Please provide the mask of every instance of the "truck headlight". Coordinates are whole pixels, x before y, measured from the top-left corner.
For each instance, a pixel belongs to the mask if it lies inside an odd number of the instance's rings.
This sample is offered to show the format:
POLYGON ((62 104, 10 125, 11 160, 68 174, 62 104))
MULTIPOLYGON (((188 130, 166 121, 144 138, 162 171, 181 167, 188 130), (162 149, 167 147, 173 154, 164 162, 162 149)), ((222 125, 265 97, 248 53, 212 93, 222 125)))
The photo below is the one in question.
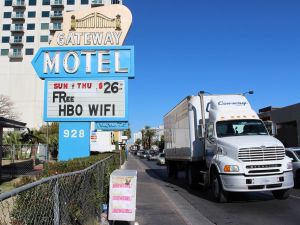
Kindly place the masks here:
POLYGON ((237 165, 225 165, 224 168, 224 172, 239 172, 239 166, 237 165))
POLYGON ((288 162, 287 164, 287 168, 288 170, 292 170, 293 169, 293 165, 292 162, 288 162))

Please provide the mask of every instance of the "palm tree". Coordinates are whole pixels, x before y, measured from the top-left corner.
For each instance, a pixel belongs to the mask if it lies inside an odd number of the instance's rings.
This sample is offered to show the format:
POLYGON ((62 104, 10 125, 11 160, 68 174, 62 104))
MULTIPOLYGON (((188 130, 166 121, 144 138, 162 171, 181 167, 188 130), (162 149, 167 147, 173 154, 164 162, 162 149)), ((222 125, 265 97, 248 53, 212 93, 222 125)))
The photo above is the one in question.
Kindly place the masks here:
POLYGON ((155 135, 156 132, 148 126, 145 126, 145 127, 142 132, 142 141, 145 149, 150 149, 152 145, 152 140, 155 135))
POLYGON ((31 130, 28 128, 27 127, 27 132, 22 133, 22 140, 23 142, 31 145, 31 153, 30 155, 33 161, 33 166, 35 166, 35 162, 36 154, 39 142, 40 143, 44 143, 46 142, 45 137, 41 132, 35 129, 31 130))
POLYGON ((123 135, 128 137, 128 140, 131 139, 131 129, 130 128, 128 129, 124 131, 123 130, 123 135))
POLYGON ((20 145, 22 144, 21 139, 22 141, 21 133, 16 131, 12 131, 14 132, 9 132, 4 135, 4 137, 3 144, 8 145, 20 145))
POLYGON ((140 150, 140 146, 142 143, 142 141, 139 137, 137 140, 136 138, 135 145, 137 146, 137 150, 140 150))

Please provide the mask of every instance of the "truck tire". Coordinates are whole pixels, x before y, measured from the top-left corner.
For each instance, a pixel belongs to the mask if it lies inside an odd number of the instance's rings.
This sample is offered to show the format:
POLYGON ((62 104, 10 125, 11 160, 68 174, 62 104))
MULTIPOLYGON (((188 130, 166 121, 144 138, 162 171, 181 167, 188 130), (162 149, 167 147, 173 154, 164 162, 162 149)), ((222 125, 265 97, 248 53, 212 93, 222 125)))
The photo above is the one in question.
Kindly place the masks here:
POLYGON ((294 183, 294 185, 296 188, 300 188, 300 170, 298 170, 295 174, 294 183))
POLYGON ((170 161, 169 161, 165 164, 167 164, 167 174, 169 178, 177 178, 177 174, 178 174, 177 170, 177 166, 176 162, 170 161))
POLYGON ((288 198, 290 194, 290 189, 285 189, 281 190, 278 190, 272 191, 272 193, 275 199, 282 200, 284 200, 288 198))
POLYGON ((170 169, 171 164, 168 160, 166 163, 167 175, 170 179, 172 176, 171 167, 170 169))
POLYGON ((213 172, 211 178, 211 186, 212 196, 215 201, 221 203, 225 203, 229 202, 229 193, 224 190, 223 189, 221 180, 218 172, 214 171, 213 172))
POLYGON ((194 188, 197 186, 199 178, 198 180, 197 178, 197 174, 196 172, 198 171, 195 171, 195 167, 191 164, 189 164, 188 166, 187 164, 186 176, 187 182, 189 187, 194 188))

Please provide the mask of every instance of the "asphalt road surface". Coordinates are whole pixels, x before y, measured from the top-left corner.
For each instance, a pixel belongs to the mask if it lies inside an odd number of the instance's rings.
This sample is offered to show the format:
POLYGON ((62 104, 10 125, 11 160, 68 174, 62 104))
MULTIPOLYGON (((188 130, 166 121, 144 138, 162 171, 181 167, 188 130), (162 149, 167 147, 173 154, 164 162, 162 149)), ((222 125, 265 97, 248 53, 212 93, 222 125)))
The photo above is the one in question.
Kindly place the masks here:
POLYGON ((300 189, 293 189, 290 198, 286 200, 275 200, 270 192, 249 193, 237 194, 233 194, 232 202, 223 204, 214 202, 211 197, 210 191, 201 191, 201 188, 192 189, 188 187, 185 179, 184 172, 180 172, 178 179, 171 179, 167 177, 166 167, 157 165, 155 161, 148 161, 145 159, 137 159, 144 163, 147 168, 146 172, 152 177, 166 182, 166 186, 167 186, 178 193, 196 209, 210 221, 215 224, 222 225, 228 224, 233 225, 300 225, 300 189))

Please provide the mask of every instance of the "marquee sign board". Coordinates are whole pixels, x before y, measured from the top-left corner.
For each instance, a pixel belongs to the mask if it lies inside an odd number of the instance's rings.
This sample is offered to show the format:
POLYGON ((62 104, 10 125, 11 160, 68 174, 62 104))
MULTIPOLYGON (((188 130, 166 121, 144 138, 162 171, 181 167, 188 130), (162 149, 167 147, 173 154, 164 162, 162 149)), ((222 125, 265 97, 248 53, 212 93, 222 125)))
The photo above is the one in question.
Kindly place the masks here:
POLYGON ((119 78, 120 79, 84 79, 80 80, 76 79, 69 79, 61 80, 47 79, 45 83, 45 91, 44 120, 47 121, 128 121, 127 94, 127 86, 128 80, 119 78))
POLYGON ((94 77, 101 78, 110 76, 119 76, 133 78, 134 76, 134 50, 133 46, 116 46, 112 47, 90 46, 79 46, 75 47, 43 47, 39 49, 32 60, 32 64, 36 72, 41 79, 50 78, 81 78, 94 77))

